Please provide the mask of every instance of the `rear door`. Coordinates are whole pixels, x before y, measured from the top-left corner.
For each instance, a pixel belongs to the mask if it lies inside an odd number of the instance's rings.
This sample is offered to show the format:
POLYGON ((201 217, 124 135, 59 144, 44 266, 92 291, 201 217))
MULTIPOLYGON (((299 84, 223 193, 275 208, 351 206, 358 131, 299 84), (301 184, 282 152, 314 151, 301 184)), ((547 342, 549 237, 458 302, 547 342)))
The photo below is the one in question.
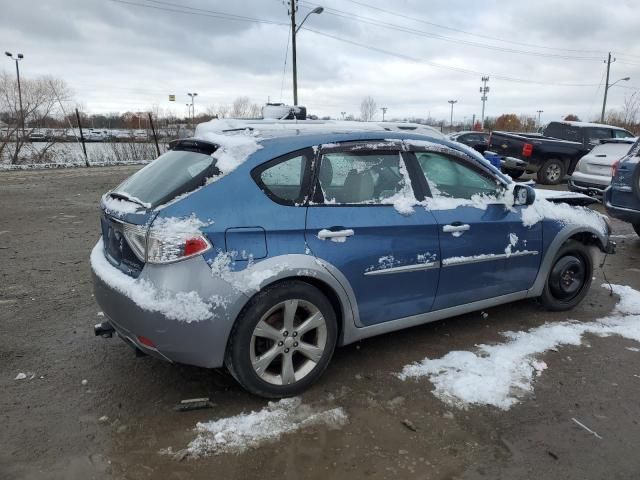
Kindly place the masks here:
POLYGON ((320 150, 316 162, 315 195, 307 210, 306 241, 313 255, 337 268, 347 279, 355 295, 361 325, 370 325, 426 312, 432 307, 438 283, 440 253, 437 224, 433 214, 420 207, 413 209, 410 205, 415 202, 412 180, 417 174, 407 170, 400 145, 391 143, 374 145, 357 143, 320 150))
POLYGON ((461 156, 425 149, 413 152, 417 163, 426 180, 430 198, 425 202, 438 223, 442 267, 434 310, 442 309, 528 289, 532 286, 539 268, 542 239, 541 221, 530 227, 523 226, 521 208, 507 205, 503 195, 505 187, 494 175, 479 164, 461 156))

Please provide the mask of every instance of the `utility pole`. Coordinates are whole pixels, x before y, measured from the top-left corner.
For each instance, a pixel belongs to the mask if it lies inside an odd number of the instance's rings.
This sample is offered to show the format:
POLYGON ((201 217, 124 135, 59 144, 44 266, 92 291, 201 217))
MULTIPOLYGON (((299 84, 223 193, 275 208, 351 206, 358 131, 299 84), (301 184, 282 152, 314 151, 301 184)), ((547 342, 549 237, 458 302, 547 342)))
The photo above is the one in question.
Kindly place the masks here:
MULTIPOLYGON (((605 111, 608 91, 609 85, 610 70, 610 66, 612 62, 611 52, 609 52, 608 57, 605 63, 607 63, 606 80, 605 85, 604 96, 601 117, 601 123, 604 123, 605 111)), ((613 62, 617 61, 613 57, 613 62)))
POLYGON ((544 111, 540 109, 536 111, 538 115, 538 129, 541 125, 541 113, 545 112, 544 111))
POLYGON ((450 127, 453 127, 453 108, 455 103, 457 103, 457 100, 448 100, 448 103, 451 104, 451 108, 450 123, 450 127))
POLYGON ((382 113, 382 120, 384 123, 385 119, 385 115, 386 113, 388 108, 386 107, 381 107, 382 113))
POLYGON ((489 91, 489 87, 486 85, 489 80, 489 76, 484 76, 480 78, 483 83, 483 87, 482 85, 479 90, 482 95, 481 98, 482 103, 481 124, 481 129, 484 130, 485 108, 485 103, 488 99, 487 94, 489 91))
POLYGON ((297 87, 297 61, 296 38, 296 23, 295 16, 297 9, 296 0, 290 0, 290 10, 291 24, 292 46, 292 60, 293 82, 293 94, 294 106, 297 106, 298 102, 297 87))
POLYGON ((21 88, 20 76, 19 71, 19 63, 17 63, 25 57, 22 53, 18 53, 15 58, 11 52, 6 51, 4 54, 13 60, 15 60, 17 79, 18 91, 19 95, 20 117, 20 123, 22 134, 22 138, 25 139, 25 131, 24 112, 22 103, 21 88))

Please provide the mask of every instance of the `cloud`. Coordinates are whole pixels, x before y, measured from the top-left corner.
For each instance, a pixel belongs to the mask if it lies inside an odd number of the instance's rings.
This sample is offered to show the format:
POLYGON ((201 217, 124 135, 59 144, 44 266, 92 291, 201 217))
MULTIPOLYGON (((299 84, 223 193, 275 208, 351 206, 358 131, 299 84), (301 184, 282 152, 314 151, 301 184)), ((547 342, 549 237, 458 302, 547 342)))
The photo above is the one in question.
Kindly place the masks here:
MULTIPOLYGON (((633 79, 622 86, 640 85, 640 44, 629 40, 636 37, 635 8, 632 1, 620 0, 614 10, 607 4, 594 0, 511 2, 491 0, 485 2, 400 0, 392 3, 381 0, 299 0, 299 20, 318 3, 326 7, 322 15, 312 15, 298 35, 298 63, 299 97, 313 114, 338 116, 341 111, 357 114, 362 96, 370 95, 389 109, 386 118, 416 116, 448 117, 448 99, 457 99, 454 115, 459 119, 479 114, 481 106, 479 89, 481 73, 491 75, 488 115, 510 112, 534 115, 537 109, 544 109, 543 120, 552 120, 573 112, 586 119, 595 118, 601 106, 604 58, 611 49, 619 60, 612 67, 612 81, 628 75, 633 79), (497 77, 532 80, 540 83, 520 83, 497 77), (588 84, 583 87, 557 86, 563 83, 588 84), (479 73, 463 73, 454 69, 472 70, 479 73)), ((65 79, 74 92, 77 100, 93 111, 117 111, 147 109, 153 104, 183 113, 187 90, 199 92, 196 108, 229 103, 242 94, 259 103, 291 99, 291 56, 289 50, 283 78, 283 65, 289 34, 286 3, 278 0, 190 0, 180 1, 138 0, 89 2, 78 0, 21 1, 4 4, 0 27, 5 49, 25 53, 21 72, 26 76, 49 74, 65 79), (168 103, 169 93, 179 96, 176 103, 168 103), (248 17, 262 22, 246 21, 248 17)), ((608 106, 618 108, 631 89, 611 88, 608 106)))

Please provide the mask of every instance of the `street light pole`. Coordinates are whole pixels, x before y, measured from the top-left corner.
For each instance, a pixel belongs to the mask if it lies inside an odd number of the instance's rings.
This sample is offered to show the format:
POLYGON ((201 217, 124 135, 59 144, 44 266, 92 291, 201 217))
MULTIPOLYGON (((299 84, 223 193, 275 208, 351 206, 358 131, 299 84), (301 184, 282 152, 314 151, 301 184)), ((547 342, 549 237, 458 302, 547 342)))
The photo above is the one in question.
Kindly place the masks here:
POLYGON ((191 109, 191 124, 193 127, 193 125, 195 118, 195 110, 194 101, 195 97, 199 94, 194 92, 195 93, 187 93, 188 96, 191 97, 191 105, 190 103, 191 109))
POLYGON ((313 14, 320 14, 323 12, 324 8, 320 6, 313 9, 306 15, 300 25, 296 26, 296 19, 295 17, 297 10, 296 0, 289 0, 289 5, 290 9, 289 13, 291 18, 292 54, 293 89, 293 96, 294 106, 298 106, 297 77, 297 52, 296 39, 297 33, 310 15, 313 14))
POLYGON ((15 62, 17 78, 17 82, 19 95, 20 117, 20 121, 22 134, 22 137, 25 138, 25 133, 24 114, 22 102, 21 91, 21 87, 19 69, 19 64, 18 62, 24 58, 23 54, 18 53, 15 58, 11 52, 5 51, 5 55, 16 61, 15 62))
POLYGON ((451 104, 451 108, 450 123, 450 127, 453 127, 453 108, 455 103, 457 103, 457 100, 448 100, 448 103, 451 104))
POLYGON ((629 81, 631 77, 625 77, 617 80, 611 84, 608 84, 608 72, 607 75, 607 85, 606 83, 605 88, 601 118, 601 123, 604 123, 605 119, 605 112, 607 97, 608 89, 612 87, 616 84, 621 81, 629 81))
POLYGON ((385 119, 385 115, 386 113, 388 108, 386 107, 381 107, 382 113, 382 120, 384 123, 385 119))
POLYGON ((540 110, 537 110, 538 116, 538 129, 541 125, 541 113, 545 113, 544 112, 542 109, 538 109, 540 110))

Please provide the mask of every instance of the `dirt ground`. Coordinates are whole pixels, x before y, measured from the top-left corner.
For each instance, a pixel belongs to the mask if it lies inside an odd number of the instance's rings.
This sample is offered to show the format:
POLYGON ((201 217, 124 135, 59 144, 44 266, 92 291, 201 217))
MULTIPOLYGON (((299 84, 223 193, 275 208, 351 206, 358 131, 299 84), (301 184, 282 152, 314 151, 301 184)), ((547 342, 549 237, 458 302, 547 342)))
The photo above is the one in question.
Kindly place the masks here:
MULTIPOLYGON (((500 331, 525 329, 566 318, 589 321, 609 313, 617 300, 603 287, 603 271, 598 269, 588 298, 570 314, 544 312, 533 300, 490 309, 486 319, 479 312, 375 338, 339 349, 323 378, 302 397, 305 403, 344 407, 350 422, 338 431, 314 426, 245 453, 181 459, 158 453, 163 448, 183 449, 194 437, 194 424, 263 408, 267 403, 242 391, 225 372, 174 365, 150 358, 137 358, 121 340, 94 338, 92 326, 100 320, 92 295, 88 256, 99 235, 99 195, 136 170, 132 167, 1 173, 0 183, 0 479, 58 479, 123 478, 130 479, 375 478, 464 479, 631 479, 640 477, 640 376, 640 353, 625 348, 639 345, 619 337, 589 337, 581 347, 564 347, 541 356, 549 368, 535 382, 535 393, 508 411, 485 407, 452 409, 433 396, 429 380, 402 381, 391 375, 410 362, 500 340, 500 331), (181 399, 208 396, 216 405, 211 409, 180 413, 173 408, 181 399), (598 433, 600 440, 570 420, 574 417, 598 433), (29 372, 26 380, 14 380, 19 372, 29 372), (402 421, 409 420, 417 431, 409 430, 402 421)), ((613 221, 619 253, 608 257, 604 271, 610 281, 640 289, 640 242, 628 225, 613 221)))

